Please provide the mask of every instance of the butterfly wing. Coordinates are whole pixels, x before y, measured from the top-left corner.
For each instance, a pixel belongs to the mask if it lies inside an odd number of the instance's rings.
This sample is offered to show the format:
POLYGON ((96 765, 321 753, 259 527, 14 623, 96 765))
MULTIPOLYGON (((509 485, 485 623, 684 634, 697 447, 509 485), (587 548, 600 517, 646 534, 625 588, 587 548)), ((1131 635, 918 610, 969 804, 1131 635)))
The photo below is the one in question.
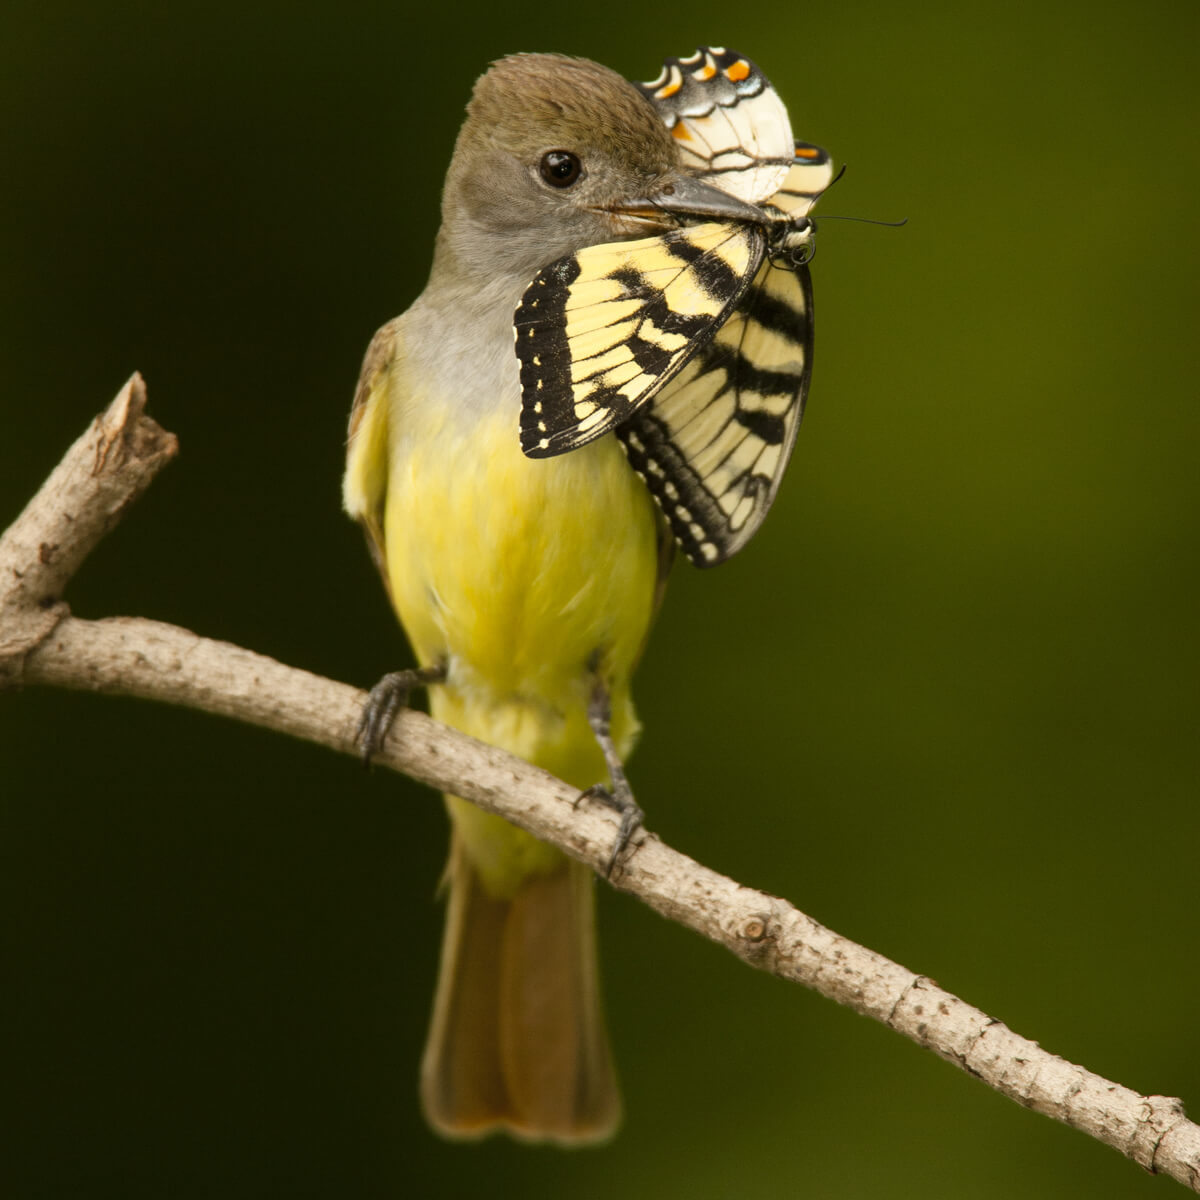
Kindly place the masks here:
MULTIPOLYGON (((774 500, 799 428, 811 370, 812 348, 812 294, 807 268, 794 262, 776 266, 767 260, 725 325, 652 399, 648 406, 617 431, 630 460, 660 504, 682 549, 697 566, 715 565, 737 552, 756 532, 774 500)), ((823 148, 794 140, 785 107, 759 68, 743 55, 719 48, 703 48, 687 59, 666 59, 661 76, 641 86, 677 140, 685 168, 748 201, 799 221, 832 179, 832 162, 823 148)))
POLYGON ((787 171, 779 187, 761 206, 766 209, 778 211, 792 218, 806 217, 815 202, 833 181, 834 171, 831 156, 822 147, 796 140, 793 164, 787 171))
POLYGON ((803 411, 812 361, 812 296, 807 268, 780 268, 765 260, 732 317, 645 410, 616 430, 631 462, 658 501, 684 554, 698 566, 715 566, 740 550, 759 528, 774 499, 791 454, 803 411))
POLYGON ((541 270, 527 289, 513 319, 523 396, 520 430, 522 448, 527 457, 549 457, 581 447, 630 418, 710 341, 739 303, 758 272, 765 254, 763 234, 751 227, 708 223, 674 231, 658 237, 588 247, 541 270))
MULTIPOLYGON (((764 233, 752 227, 705 224, 649 239, 589 247, 542 270, 526 291, 514 319, 523 395, 521 447, 532 458, 564 453, 615 429, 631 461, 663 509, 678 543, 697 565, 715 565, 738 551, 755 533, 773 502, 798 431, 811 368, 812 334, 811 282, 805 266, 776 266, 767 259, 764 233)), ((658 80, 638 85, 658 110, 678 143, 684 167, 738 197, 799 220, 832 178, 832 165, 825 150, 793 139, 786 110, 760 69, 737 52, 711 47, 688 58, 667 59, 658 80)))
POLYGON ((636 85, 657 109, 678 143, 683 167, 690 173, 701 177, 742 199, 755 204, 773 195, 783 183, 794 161, 791 127, 785 106, 760 69, 746 57, 725 48, 707 47, 686 58, 667 58, 658 79, 636 85))

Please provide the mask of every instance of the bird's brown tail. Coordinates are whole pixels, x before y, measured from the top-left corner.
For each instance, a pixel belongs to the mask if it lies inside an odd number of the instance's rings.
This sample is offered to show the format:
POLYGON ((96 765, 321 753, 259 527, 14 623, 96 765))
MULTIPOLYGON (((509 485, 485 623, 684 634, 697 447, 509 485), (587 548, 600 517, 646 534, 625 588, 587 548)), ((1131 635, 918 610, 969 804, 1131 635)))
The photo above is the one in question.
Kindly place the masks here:
POLYGON ((611 1137, 620 1119, 620 1104, 601 1007, 596 960, 593 876, 583 865, 565 859, 558 869, 526 879, 510 899, 489 896, 455 835, 449 871, 449 903, 432 1024, 422 1064, 421 1096, 426 1116, 435 1129, 449 1137, 472 1138, 501 1129, 523 1140, 579 1144, 611 1137))

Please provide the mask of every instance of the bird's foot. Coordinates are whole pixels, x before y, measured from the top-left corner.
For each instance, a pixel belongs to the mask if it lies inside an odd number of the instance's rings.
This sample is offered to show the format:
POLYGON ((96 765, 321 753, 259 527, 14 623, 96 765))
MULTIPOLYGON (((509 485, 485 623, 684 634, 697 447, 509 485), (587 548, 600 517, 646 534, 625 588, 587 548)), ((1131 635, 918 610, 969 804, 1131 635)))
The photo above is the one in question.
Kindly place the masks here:
POLYGON ((619 791, 598 783, 582 791, 576 801, 577 805, 585 800, 595 800, 619 814, 620 822, 614 844, 605 868, 605 878, 610 878, 618 861, 628 846, 633 836, 643 825, 644 813, 634 798, 627 782, 622 777, 621 782, 623 786, 619 791))
POLYGON ((598 676, 595 681, 588 709, 589 724, 604 756, 611 780, 611 787, 601 784, 596 784, 582 792, 578 800, 595 799, 620 814, 620 823, 617 835, 605 869, 605 877, 610 879, 615 866, 634 834, 643 824, 644 813, 636 802, 624 772, 624 767, 611 736, 611 704, 607 688, 598 676))
POLYGON ((363 763, 369 766, 372 756, 379 751, 399 711, 407 706, 410 694, 415 688, 445 681, 447 667, 442 663, 432 666, 405 669, 387 674, 372 688, 364 705, 354 738, 360 747, 363 763))

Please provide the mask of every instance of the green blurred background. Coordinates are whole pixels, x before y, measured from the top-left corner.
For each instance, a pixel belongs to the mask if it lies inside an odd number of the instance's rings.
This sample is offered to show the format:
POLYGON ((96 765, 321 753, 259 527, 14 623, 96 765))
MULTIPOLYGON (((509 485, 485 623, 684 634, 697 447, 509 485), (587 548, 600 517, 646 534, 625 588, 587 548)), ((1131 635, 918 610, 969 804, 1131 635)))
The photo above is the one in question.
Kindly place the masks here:
MULTIPOLYGON (((1197 839, 1198 695, 1197 60, 1200 8, 1194 2, 785 5, 456 7, 210 2, 28 5, 4 17, 0 48, 0 526, 136 367, 147 375, 153 415, 182 438, 182 454, 73 582, 68 598, 79 616, 154 616, 362 686, 408 659, 357 531, 338 511, 344 423, 361 355, 372 332, 423 287, 449 152, 473 78, 502 52, 553 49, 592 57, 638 79, 703 41, 734 46, 758 60, 789 104, 797 132, 851 165, 826 211, 910 222, 903 230, 828 222, 813 269, 820 318, 810 412, 778 507, 752 548, 718 572, 679 568, 638 682, 646 733, 631 770, 652 829, 704 863, 786 897, 834 928, 924 973, 1054 1051, 1141 1091, 1183 1096, 1200 1115, 1197 839)), ((629 1112, 613 1146, 589 1153, 441 1144, 422 1127, 414 1090, 442 920, 433 898, 446 843, 440 803, 403 779, 265 732, 140 702, 33 690, 0 696, 4 949, 1 1192, 15 1198, 530 1197, 1135 1197, 1182 1194, 1081 1135, 1027 1112, 881 1027, 760 973, 605 888, 600 901, 606 995, 629 1112)))

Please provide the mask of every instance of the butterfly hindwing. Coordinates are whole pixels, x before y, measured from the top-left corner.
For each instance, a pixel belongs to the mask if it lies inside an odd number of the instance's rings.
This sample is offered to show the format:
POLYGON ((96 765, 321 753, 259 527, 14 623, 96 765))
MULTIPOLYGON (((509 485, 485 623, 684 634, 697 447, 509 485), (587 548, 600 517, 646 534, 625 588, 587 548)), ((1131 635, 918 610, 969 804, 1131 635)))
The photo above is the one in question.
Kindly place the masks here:
POLYGON ((834 174, 831 156, 822 147, 796 140, 794 148, 794 161, 776 192, 766 199, 762 207, 782 213, 793 219, 805 216, 822 193, 832 183, 834 174))
POLYGON ((645 410, 617 430, 631 463, 645 481, 666 516, 679 545, 697 566, 717 565, 738 551, 756 532, 773 501, 789 459, 801 419, 811 366, 812 349, 811 290, 807 268, 779 268, 765 261, 734 315, 645 410))
POLYGON ((652 238, 587 247, 544 268, 526 290, 513 320, 522 389, 521 446, 528 457, 550 457, 587 444, 630 418, 707 344, 738 304, 759 269, 765 254, 764 236, 754 227, 705 223, 652 238))
POLYGON ((636 84, 659 112, 678 144, 683 168, 748 202, 757 203, 772 195, 782 183, 793 161, 793 138, 786 108, 759 68, 745 56, 720 47, 704 47, 688 58, 666 58, 661 74, 653 81, 636 84))

